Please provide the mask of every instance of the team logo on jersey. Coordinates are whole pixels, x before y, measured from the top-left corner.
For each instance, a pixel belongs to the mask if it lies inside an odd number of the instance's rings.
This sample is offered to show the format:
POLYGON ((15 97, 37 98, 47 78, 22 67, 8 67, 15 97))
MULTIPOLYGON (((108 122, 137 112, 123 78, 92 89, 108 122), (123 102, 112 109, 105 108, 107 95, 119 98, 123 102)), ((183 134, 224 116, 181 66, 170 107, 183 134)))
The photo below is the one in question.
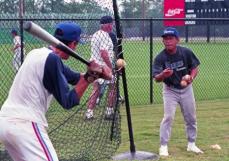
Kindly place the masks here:
POLYGON ((172 62, 166 62, 165 64, 166 68, 169 68, 174 70, 179 71, 186 69, 186 66, 185 68, 183 60, 181 60, 176 62, 170 63, 172 62))

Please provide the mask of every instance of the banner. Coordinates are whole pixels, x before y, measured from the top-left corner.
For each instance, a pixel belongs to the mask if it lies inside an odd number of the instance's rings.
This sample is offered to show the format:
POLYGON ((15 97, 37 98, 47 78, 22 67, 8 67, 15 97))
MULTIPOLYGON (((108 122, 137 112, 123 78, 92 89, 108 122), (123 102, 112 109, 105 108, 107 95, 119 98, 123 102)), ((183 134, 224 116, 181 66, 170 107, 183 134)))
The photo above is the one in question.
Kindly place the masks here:
MULTIPOLYGON (((185 0, 164 0, 164 18, 185 18, 185 0)), ((184 26, 185 24, 186 23, 182 20, 176 20, 178 21, 170 20, 164 20, 164 26, 184 26)))

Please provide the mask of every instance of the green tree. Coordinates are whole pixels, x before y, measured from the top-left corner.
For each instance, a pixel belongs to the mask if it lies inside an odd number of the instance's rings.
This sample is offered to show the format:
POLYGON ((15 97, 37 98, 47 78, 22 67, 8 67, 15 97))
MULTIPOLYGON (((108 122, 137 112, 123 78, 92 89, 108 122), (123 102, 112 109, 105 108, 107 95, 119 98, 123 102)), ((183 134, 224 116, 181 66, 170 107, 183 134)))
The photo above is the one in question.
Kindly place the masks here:
POLYGON ((150 8, 149 9, 147 13, 146 13, 148 17, 159 18, 163 17, 163 0, 150 0, 149 2, 148 0, 150 8))
MULTIPOLYGON (((35 9, 36 7, 36 12, 32 11, 33 12, 29 11, 27 12, 34 13, 60 13, 64 11, 65 5, 65 1, 63 0, 32 0, 34 7, 35 9)), ((26 1, 26 7, 28 3, 32 3, 28 1, 26 1)))
POLYGON ((14 14, 18 12, 19 12, 19 0, 0 0, 0 12, 3 14, 14 14))
POLYGON ((121 17, 124 18, 143 18, 158 17, 162 17, 162 4, 163 0, 122 0, 121 5, 120 3, 121 13, 121 17))
POLYGON ((105 13, 104 9, 93 0, 85 0, 81 2, 75 1, 56 0, 25 0, 25 6, 27 13, 66 13, 64 14, 72 13, 77 14, 75 13, 82 14, 89 13, 92 15, 96 13, 105 13), (33 10, 36 8, 36 11, 33 10))
POLYGON ((86 14, 90 13, 91 15, 96 13, 100 13, 104 11, 102 9, 95 1, 91 0, 84 0, 84 1, 80 3, 78 2, 70 2, 66 4, 66 7, 69 13, 76 13, 83 14, 87 13, 86 14))
POLYGON ((141 14, 140 15, 141 10, 140 9, 140 1, 138 0, 123 0, 120 5, 121 7, 119 8, 122 8, 121 13, 121 17, 124 18, 139 18, 141 14))

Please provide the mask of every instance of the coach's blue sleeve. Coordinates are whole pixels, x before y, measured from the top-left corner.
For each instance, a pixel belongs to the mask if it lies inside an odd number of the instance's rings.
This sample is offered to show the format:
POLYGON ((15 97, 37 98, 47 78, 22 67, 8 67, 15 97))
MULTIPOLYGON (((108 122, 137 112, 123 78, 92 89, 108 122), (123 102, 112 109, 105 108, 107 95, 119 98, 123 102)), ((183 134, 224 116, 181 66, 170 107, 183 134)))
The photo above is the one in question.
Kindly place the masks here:
POLYGON ((77 94, 74 89, 70 90, 68 84, 68 82, 64 74, 65 72, 66 74, 66 69, 60 58, 55 54, 51 53, 47 58, 45 65, 44 72, 43 83, 45 88, 52 94, 53 94, 56 99, 61 106, 66 109, 69 109, 76 105, 78 105, 80 100, 77 94))

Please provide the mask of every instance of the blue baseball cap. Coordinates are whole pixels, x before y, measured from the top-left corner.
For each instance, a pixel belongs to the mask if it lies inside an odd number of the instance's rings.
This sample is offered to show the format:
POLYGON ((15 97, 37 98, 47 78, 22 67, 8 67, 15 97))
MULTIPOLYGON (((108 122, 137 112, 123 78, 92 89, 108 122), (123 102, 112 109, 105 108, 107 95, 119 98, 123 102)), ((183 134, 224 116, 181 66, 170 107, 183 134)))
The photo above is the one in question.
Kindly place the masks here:
POLYGON ((101 24, 105 24, 112 23, 113 22, 113 18, 110 16, 103 16, 102 18, 101 16, 100 23, 101 24))
POLYGON ((58 23, 55 28, 54 36, 59 39, 61 40, 70 41, 75 41, 79 42, 80 41, 81 29, 79 25, 75 23, 71 22, 60 22, 62 23, 58 23))
POLYGON ((166 28, 163 32, 162 37, 169 36, 174 36, 178 38, 179 36, 179 32, 175 29, 177 28, 170 27, 166 28))
POLYGON ((17 34, 17 30, 13 28, 11 31, 11 33, 17 34))

